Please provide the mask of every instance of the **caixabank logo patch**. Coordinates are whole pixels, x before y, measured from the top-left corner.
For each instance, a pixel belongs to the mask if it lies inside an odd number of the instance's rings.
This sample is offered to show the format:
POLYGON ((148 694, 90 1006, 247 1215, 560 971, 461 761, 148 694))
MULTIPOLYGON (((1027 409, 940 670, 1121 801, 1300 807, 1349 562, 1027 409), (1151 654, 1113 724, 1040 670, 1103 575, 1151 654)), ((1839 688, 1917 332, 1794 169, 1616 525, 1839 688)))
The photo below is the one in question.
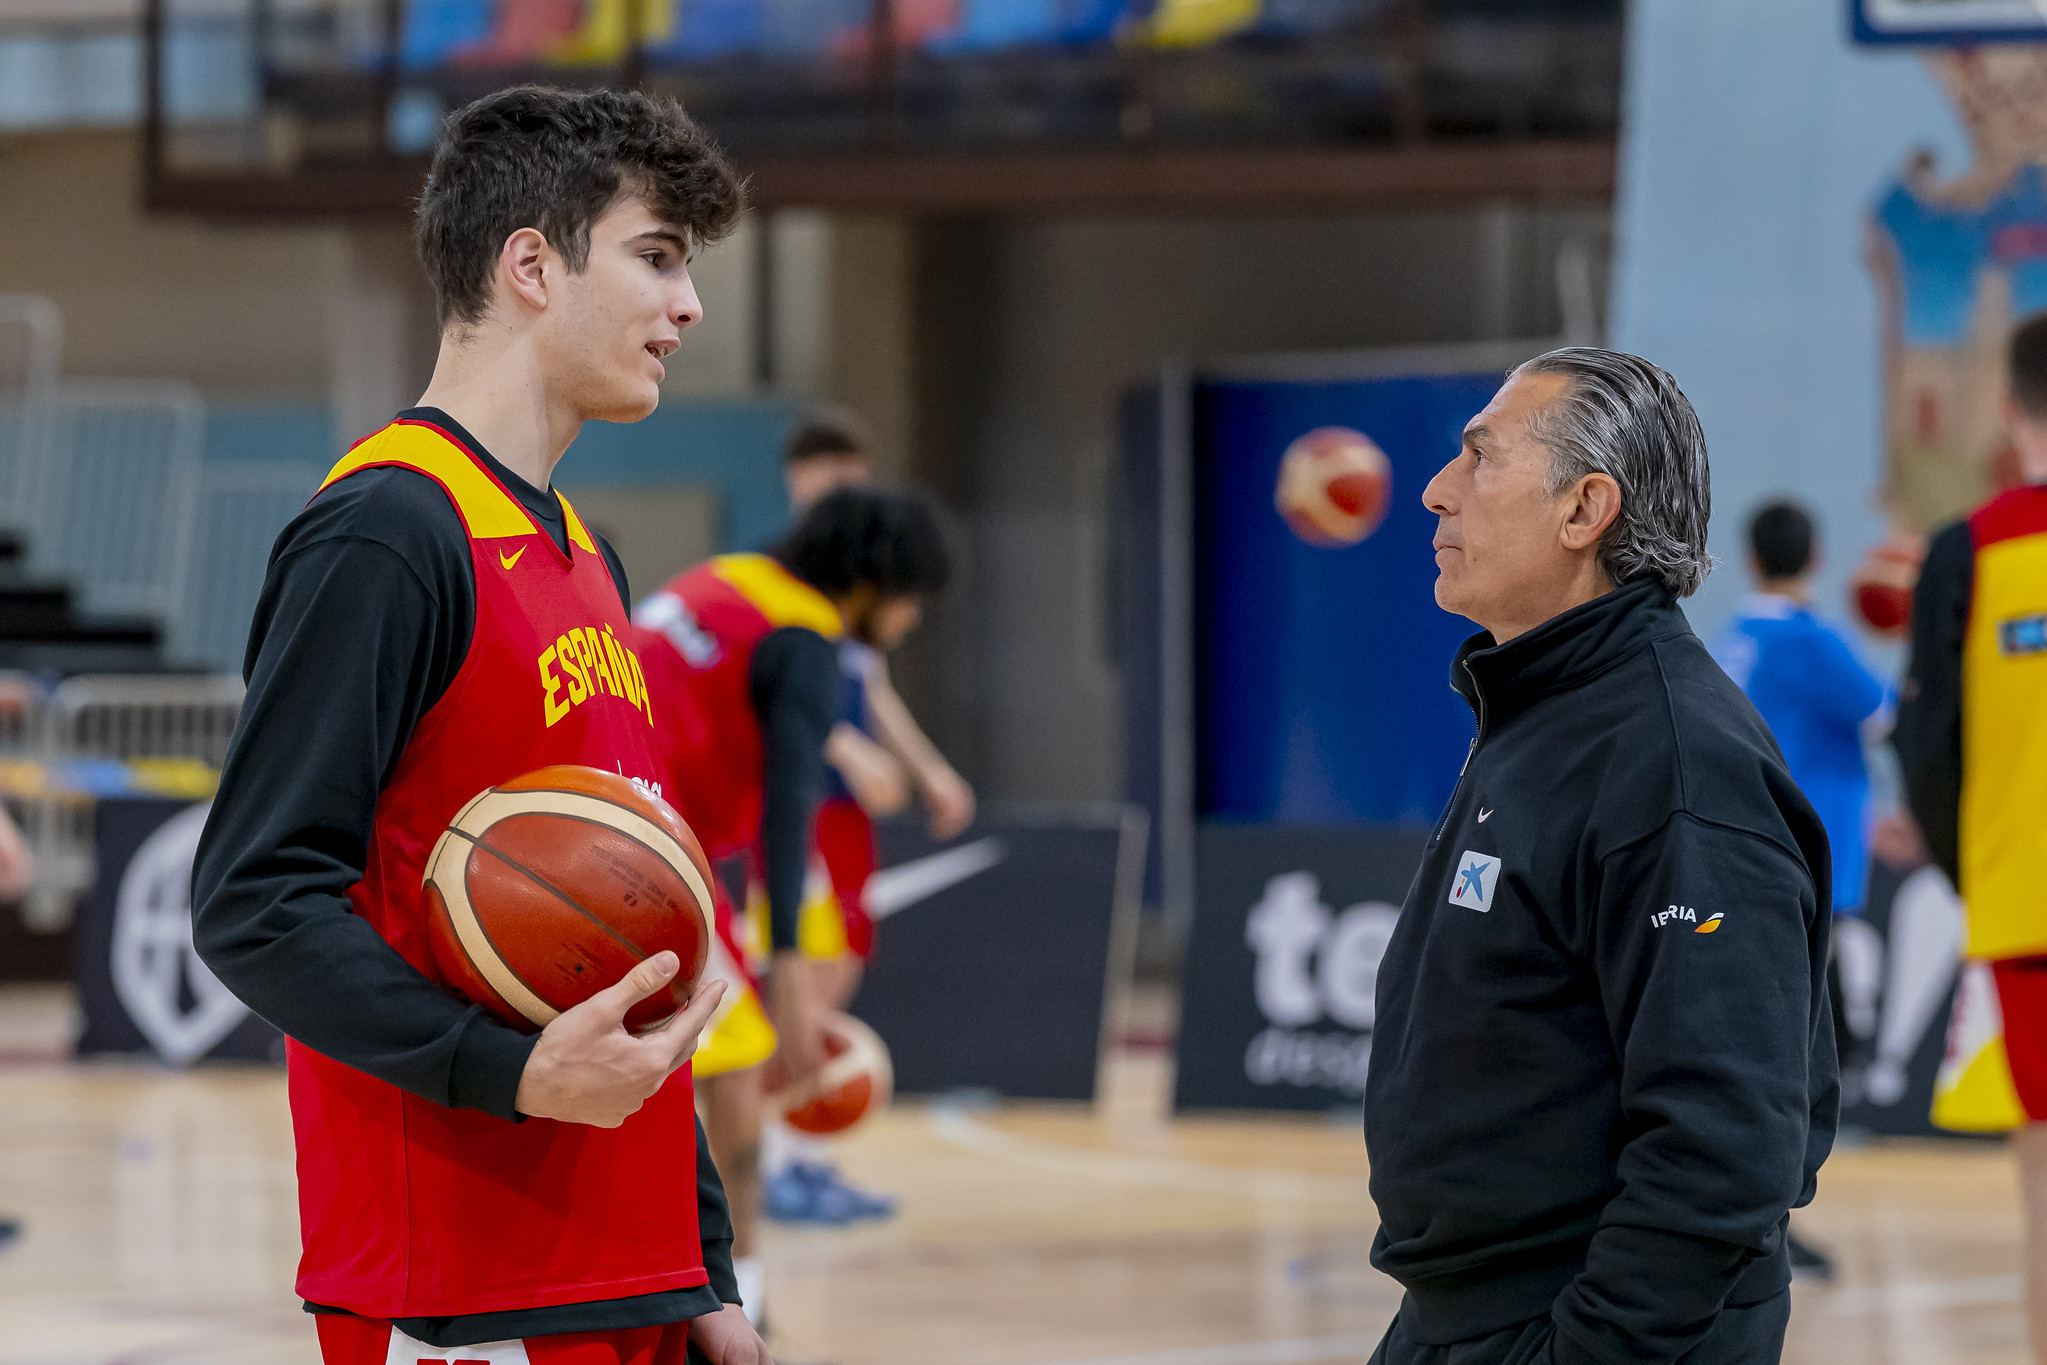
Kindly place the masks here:
POLYGON ((1400 911, 1385 901, 1367 900, 1336 912, 1324 902, 1318 877, 1305 871, 1272 876, 1245 918, 1245 940, 1255 954, 1254 992, 1267 1026, 1252 1038, 1244 1054, 1244 1076, 1257 1086, 1323 1087, 1361 1096, 1368 1070, 1378 971, 1400 911))

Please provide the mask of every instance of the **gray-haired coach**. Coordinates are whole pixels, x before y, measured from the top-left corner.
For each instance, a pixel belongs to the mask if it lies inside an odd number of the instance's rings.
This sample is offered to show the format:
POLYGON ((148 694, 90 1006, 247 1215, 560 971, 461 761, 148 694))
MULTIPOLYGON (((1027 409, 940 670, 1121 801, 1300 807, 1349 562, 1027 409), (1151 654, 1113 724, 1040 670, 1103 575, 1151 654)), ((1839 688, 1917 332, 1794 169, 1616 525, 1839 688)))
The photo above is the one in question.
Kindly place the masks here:
POLYGON ((1525 363, 1465 429, 1462 449, 1423 493, 1439 520, 1437 602, 1484 627, 1457 652, 1451 682, 1472 704, 1478 728, 1460 783, 1429 845, 1381 969, 1366 1112, 1372 1191, 1383 1219, 1371 1259, 1408 1291, 1374 1361, 1450 1365, 1778 1361, 1789 1313, 1786 1214, 1809 1199, 1833 1136, 1839 1091, 1824 980, 1830 900, 1826 836, 1755 710, 1710 658, 1677 606, 1707 575, 1708 467, 1698 418, 1668 373, 1631 355, 1573 347, 1525 363))

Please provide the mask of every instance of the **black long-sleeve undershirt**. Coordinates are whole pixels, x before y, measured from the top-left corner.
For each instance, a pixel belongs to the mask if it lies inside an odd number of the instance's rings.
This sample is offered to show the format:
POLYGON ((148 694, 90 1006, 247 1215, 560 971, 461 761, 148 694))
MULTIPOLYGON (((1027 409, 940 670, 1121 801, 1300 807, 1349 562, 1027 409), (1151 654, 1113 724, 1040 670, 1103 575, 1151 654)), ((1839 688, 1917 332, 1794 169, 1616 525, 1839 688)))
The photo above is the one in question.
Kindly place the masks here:
POLYGON ((1938 533, 1931 539, 1914 594, 1909 658, 1892 739, 1911 812, 1919 826, 1930 860, 1959 885, 1959 814, 1962 783, 1962 656, 1973 592, 1974 544, 1967 522, 1957 522, 1938 533))
MULTIPOLYGON (((361 471, 321 493, 277 538, 244 660, 249 693, 194 866, 195 946, 210 968, 255 1011, 310 1048, 433 1102, 519 1121, 515 1093, 534 1039, 507 1028, 419 973, 353 911, 347 892, 362 877, 377 802, 418 722, 448 688, 469 650, 477 610, 473 563, 462 520, 436 482, 409 469, 381 468, 361 471)), ((409 1334, 437 1345, 679 1321, 737 1300, 724 1195, 699 1128, 699 1221, 711 1286, 597 1303, 400 1324, 409 1334)), ((419 409, 401 415, 431 421, 466 444, 561 547, 569 544, 559 499, 525 483, 439 410, 419 409)), ((598 541, 623 603, 629 601, 624 571, 613 550, 598 541)))
POLYGON ((761 849, 772 948, 778 952, 796 948, 816 810, 828 782, 824 747, 837 714, 838 646, 813 630, 785 626, 769 633, 757 645, 749 667, 749 691, 763 737, 764 762, 761 849))

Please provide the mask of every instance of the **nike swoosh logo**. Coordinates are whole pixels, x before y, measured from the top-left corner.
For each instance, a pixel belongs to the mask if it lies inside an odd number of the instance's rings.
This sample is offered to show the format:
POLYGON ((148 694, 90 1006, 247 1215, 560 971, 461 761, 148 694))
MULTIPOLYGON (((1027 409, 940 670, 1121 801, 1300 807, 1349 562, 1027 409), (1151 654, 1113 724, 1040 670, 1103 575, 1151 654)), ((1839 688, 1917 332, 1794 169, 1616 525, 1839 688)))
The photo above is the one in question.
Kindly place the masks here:
POLYGON ((989 837, 875 872, 868 881, 864 895, 865 906, 871 918, 878 921, 958 885, 1006 860, 1007 850, 1000 838, 989 837))
POLYGON ((1491 809, 1481 808, 1477 816, 1477 821, 1483 823, 1488 819, 1493 812, 1491 809))
POLYGON ((520 559, 529 547, 523 546, 508 558, 502 550, 497 553, 502 567, 507 570, 512 569, 520 559))

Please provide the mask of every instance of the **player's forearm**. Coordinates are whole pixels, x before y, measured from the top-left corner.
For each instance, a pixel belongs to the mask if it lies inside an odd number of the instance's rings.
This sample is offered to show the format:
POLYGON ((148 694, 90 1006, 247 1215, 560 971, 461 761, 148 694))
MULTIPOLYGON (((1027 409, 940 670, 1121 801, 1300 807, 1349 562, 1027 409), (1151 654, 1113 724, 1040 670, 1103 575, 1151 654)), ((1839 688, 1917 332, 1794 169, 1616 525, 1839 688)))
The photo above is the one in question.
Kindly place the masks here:
POLYGON ((920 784, 927 784, 932 775, 951 771, 950 765, 917 723, 892 685, 885 670, 878 667, 868 679, 867 694, 869 714, 877 735, 891 752, 907 766, 920 784))
POLYGON ((514 1099, 532 1040, 500 1025, 419 973, 332 891, 288 896, 260 879, 207 881, 203 865, 194 925, 194 945, 207 966, 256 1013, 310 1049, 448 1108, 474 1108, 510 1120, 518 1117, 514 1099))

